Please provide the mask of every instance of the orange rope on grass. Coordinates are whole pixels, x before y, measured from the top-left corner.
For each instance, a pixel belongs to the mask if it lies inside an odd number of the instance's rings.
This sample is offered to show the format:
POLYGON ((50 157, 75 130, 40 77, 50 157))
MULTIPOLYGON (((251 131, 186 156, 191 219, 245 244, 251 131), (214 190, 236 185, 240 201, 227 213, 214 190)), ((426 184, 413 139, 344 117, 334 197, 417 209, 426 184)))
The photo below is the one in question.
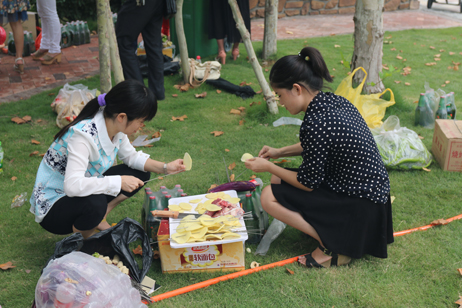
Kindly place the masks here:
MULTIPOLYGON (((151 297, 150 299, 152 303, 165 299, 189 292, 215 284, 227 280, 236 278, 275 267, 278 267, 298 261, 298 257, 294 257, 285 260, 279 261, 265 265, 255 268, 237 272, 211 279, 198 283, 174 290, 155 296, 151 297)), ((424 231, 433 227, 440 224, 432 223, 424 226, 406 230, 396 232, 393 234, 395 237, 400 236, 418 231, 424 231)), ((443 224, 446 224, 456 220, 462 219, 462 214, 461 214, 448 219, 447 218, 443 224)))

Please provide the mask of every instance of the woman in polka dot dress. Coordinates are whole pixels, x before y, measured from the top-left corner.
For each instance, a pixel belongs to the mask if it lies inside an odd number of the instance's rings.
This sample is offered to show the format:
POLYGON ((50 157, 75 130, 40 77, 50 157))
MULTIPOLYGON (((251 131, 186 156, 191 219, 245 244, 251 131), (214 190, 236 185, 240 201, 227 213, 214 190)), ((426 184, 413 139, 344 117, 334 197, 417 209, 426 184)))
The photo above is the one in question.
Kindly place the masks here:
POLYGON ((289 225, 311 236, 319 242, 319 246, 311 253, 299 258, 300 263, 309 267, 327 267, 348 264, 352 258, 360 258, 365 254, 383 258, 387 258, 387 244, 393 243, 393 236, 389 179, 376 144, 366 123, 356 108, 346 99, 329 92, 322 92, 324 80, 333 82, 320 51, 311 47, 306 47, 297 55, 285 56, 275 63, 270 74, 270 82, 273 89, 279 97, 280 103, 293 115, 304 111, 305 115, 300 130, 300 143, 280 148, 273 148, 265 145, 261 150, 258 157, 246 161, 246 167, 256 172, 268 172, 272 174, 270 186, 265 187, 261 196, 262 207, 272 216, 289 225), (300 155, 304 160, 298 169, 285 169, 270 163, 268 159, 300 155))

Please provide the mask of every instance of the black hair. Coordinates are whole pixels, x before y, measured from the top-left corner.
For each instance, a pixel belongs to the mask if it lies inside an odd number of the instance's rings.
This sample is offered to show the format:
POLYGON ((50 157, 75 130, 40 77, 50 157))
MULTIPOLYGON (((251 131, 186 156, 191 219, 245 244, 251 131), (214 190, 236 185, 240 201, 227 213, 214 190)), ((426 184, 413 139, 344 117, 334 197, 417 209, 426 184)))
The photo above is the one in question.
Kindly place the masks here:
POLYGON ((326 64, 320 52, 316 48, 310 47, 305 47, 300 51, 299 55, 290 55, 280 58, 272 67, 269 78, 271 85, 278 88, 291 90, 294 84, 300 84, 309 91, 318 91, 324 88, 324 80, 331 82, 333 81, 326 64))
MULTIPOLYGON (((103 110, 104 118, 114 119, 119 113, 125 113, 127 116, 128 122, 138 119, 144 119, 145 121, 149 121, 156 115, 157 109, 157 100, 152 91, 139 81, 135 80, 125 80, 116 85, 109 91, 105 97, 106 105, 103 110)), ((100 108, 97 97, 88 102, 75 119, 70 123, 61 129, 54 137, 56 140, 64 136, 71 127, 84 119, 93 118, 100 108)))

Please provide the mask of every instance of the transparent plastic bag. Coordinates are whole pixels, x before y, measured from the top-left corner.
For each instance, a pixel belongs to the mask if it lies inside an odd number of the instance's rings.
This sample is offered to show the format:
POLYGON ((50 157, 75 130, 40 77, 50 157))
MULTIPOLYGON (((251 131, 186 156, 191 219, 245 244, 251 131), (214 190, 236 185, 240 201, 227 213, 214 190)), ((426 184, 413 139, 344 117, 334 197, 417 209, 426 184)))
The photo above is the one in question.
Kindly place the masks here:
POLYGON ((371 129, 373 135, 376 142, 383 161, 386 167, 397 169, 420 169, 424 167, 428 167, 432 161, 432 156, 419 137, 415 132, 405 127, 400 127, 398 116, 390 116, 380 127, 371 129))
POLYGON ((283 232, 286 227, 286 224, 276 219, 273 219, 273 220, 269 227, 267 232, 266 232, 256 250, 255 255, 258 255, 265 256, 272 242, 283 232))
POLYGON ((75 118, 89 101, 97 96, 97 89, 89 90, 88 87, 81 84, 73 85, 69 85, 67 82, 60 91, 52 103, 51 106, 54 112, 58 114, 56 121, 57 126, 61 128, 65 126, 75 119, 75 118))
POLYGON ((276 127, 283 125, 296 125, 300 126, 302 124, 302 120, 298 119, 299 118, 286 117, 282 117, 277 120, 273 122, 273 126, 276 127))
POLYGON ((17 195, 13 198, 11 206, 11 208, 19 207, 23 205, 26 201, 27 199, 27 192, 24 192, 19 195, 17 195))
POLYGON ((35 292, 35 302, 37 308, 54 307, 66 307, 70 308, 83 307, 118 307, 131 308, 148 307, 145 305, 141 307, 141 297, 138 291, 132 287, 129 276, 122 273, 114 264, 107 265, 103 260, 81 252, 76 251, 68 254, 62 257, 51 261, 44 270, 37 284, 35 292))

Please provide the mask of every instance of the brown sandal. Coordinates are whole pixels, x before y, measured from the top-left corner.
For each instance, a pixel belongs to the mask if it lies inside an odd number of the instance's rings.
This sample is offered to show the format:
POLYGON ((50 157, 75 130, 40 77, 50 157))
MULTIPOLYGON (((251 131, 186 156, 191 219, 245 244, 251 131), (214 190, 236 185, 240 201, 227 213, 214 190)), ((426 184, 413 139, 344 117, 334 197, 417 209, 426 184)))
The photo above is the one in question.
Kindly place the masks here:
POLYGON ((41 61, 41 58, 45 56, 48 52, 48 50, 45 51, 45 50, 40 49, 35 52, 31 54, 31 58, 35 61, 41 61))
POLYGON ((320 264, 311 256, 311 253, 304 255, 305 259, 306 257, 306 262, 304 266, 308 268, 328 268, 332 266, 337 266, 346 265, 350 263, 351 262, 351 258, 347 256, 343 255, 340 255, 331 251, 320 245, 318 247, 325 255, 329 256, 333 257, 332 258, 320 264))
POLYGON ((53 56, 50 56, 50 54, 46 54, 41 60, 42 65, 51 65, 55 63, 55 62, 60 64, 61 60, 62 53, 60 53, 53 56))

